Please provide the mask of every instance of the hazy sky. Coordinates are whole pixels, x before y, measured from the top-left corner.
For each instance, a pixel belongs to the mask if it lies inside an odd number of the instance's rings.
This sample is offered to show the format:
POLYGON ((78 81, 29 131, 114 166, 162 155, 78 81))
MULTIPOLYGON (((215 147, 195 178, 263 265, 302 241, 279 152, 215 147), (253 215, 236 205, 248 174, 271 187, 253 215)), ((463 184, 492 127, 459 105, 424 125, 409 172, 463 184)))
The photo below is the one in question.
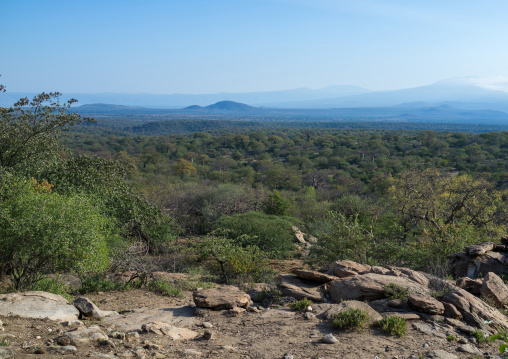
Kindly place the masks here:
POLYGON ((468 76, 508 76, 508 1, 504 0, 215 0, 90 0, 82 1, 0 0, 0 83, 7 85, 8 92, 55 90, 63 92, 191 93, 239 92, 287 89, 302 87, 318 88, 332 85, 351 84, 373 89, 391 89, 424 85, 446 78, 468 76))

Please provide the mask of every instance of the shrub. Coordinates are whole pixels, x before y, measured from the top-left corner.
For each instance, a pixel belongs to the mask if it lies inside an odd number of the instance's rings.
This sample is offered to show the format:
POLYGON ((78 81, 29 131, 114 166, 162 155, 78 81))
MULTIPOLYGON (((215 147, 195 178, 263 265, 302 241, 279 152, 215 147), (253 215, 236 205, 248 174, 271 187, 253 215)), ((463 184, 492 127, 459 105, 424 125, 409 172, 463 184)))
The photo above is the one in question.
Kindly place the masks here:
POLYGON ((450 335, 447 336, 447 340, 450 341, 455 341, 457 340, 455 336, 450 334, 450 335))
POLYGON ((225 283, 229 284, 233 281, 238 283, 255 282, 270 282, 273 275, 273 271, 268 266, 266 255, 257 247, 253 245, 248 245, 244 247, 237 243, 245 239, 246 236, 242 236, 236 241, 224 236, 208 236, 202 241, 201 246, 202 258, 212 260, 213 265, 212 270, 220 272, 225 283))
POLYGON ((42 279, 45 273, 72 271, 78 274, 104 271, 108 263, 106 237, 110 234, 111 222, 107 217, 102 216, 86 197, 75 195, 64 196, 53 193, 48 190, 41 190, 28 181, 16 179, 8 174, 0 174, 0 192, 3 196, 0 200, 0 261, 13 279, 13 286, 18 290, 27 288, 42 279))
POLYGON ((365 327, 370 318, 370 316, 364 311, 360 309, 349 309, 349 310, 336 314, 336 315, 333 321, 333 326, 340 329, 361 329, 365 327))
POLYGON ((303 299, 295 302, 290 303, 289 305, 291 309, 296 310, 305 310, 307 307, 312 305, 313 304, 312 301, 306 298, 303 299))
POLYGON ((159 279, 150 282, 147 284, 147 288, 154 292, 165 296, 176 297, 183 297, 182 290, 174 285, 170 282, 159 279))
POLYGON ((479 344, 481 344, 487 342, 488 339, 485 334, 482 330, 476 329, 472 334, 477 340, 479 344))
POLYGON ((79 291, 81 294, 99 292, 104 292, 116 290, 120 290, 125 288, 125 283, 120 282, 116 283, 100 275, 94 275, 92 276, 88 276, 82 279, 82 283, 79 291))
POLYGON ((245 246, 252 245, 256 246, 263 251, 269 253, 271 256, 280 258, 289 256, 291 252, 295 249, 294 240, 294 233, 291 226, 298 220, 291 218, 265 214, 251 211, 243 214, 239 214, 227 217, 220 217, 216 224, 216 228, 225 232, 228 238, 235 239, 237 243, 245 246))
POLYGON ((383 287, 384 292, 386 296, 390 299, 400 299, 404 301, 408 301, 408 297, 411 293, 409 289, 398 285, 393 283, 383 287))
POLYGON ((391 335, 396 335, 400 337, 404 336, 406 332, 406 321, 404 318, 397 316, 389 316, 373 324, 378 327, 382 330, 382 331, 391 335))
POLYGON ((44 278, 34 284, 31 288, 31 290, 36 291, 42 291, 60 295, 67 299, 68 301, 72 301, 73 297, 69 294, 70 290, 70 286, 62 283, 57 280, 59 279, 48 278, 44 278))

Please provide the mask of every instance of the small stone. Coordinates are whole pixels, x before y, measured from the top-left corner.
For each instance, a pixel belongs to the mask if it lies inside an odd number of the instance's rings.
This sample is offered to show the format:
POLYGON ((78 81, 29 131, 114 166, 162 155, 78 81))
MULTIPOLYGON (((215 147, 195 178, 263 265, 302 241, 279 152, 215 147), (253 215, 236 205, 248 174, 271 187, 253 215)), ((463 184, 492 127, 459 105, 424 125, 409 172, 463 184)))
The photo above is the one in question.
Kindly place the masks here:
POLYGON ((185 355, 196 356, 196 357, 201 355, 201 352, 198 351, 193 349, 187 349, 184 351, 185 355))
POLYGON ((58 351, 63 354, 76 352, 77 350, 78 349, 74 346, 70 345, 66 345, 59 348, 58 351))
POLYGON ((71 343, 71 341, 69 337, 65 336, 60 336, 62 337, 58 337, 56 340, 57 343, 62 346, 69 346, 71 343))
POLYGON ((460 352, 464 352, 470 354, 482 354, 478 349, 474 347, 470 344, 465 344, 457 348, 457 351, 460 352))
POLYGON ((305 308, 305 311, 308 312, 312 312, 313 311, 312 306, 309 306, 305 308))
POLYGON ((303 318, 307 320, 311 320, 316 318, 315 314, 309 312, 305 312, 303 315, 303 318))
POLYGON ((70 328, 78 328, 84 326, 83 322, 79 320, 74 320, 70 321, 65 321, 61 323, 62 325, 62 326, 70 328))
POLYGON ((51 328, 49 328, 46 330, 50 333, 54 330, 51 328))
POLYGON ((324 343, 329 344, 334 344, 338 343, 338 339, 331 334, 327 334, 320 340, 324 343))
POLYGON ((145 349, 150 350, 154 350, 156 351, 162 349, 162 346, 160 345, 158 345, 154 343, 149 343, 144 346, 145 349))
POLYGON ((203 335, 203 338, 206 340, 211 340, 213 337, 213 332, 210 330, 206 330, 203 335))
POLYGON ((39 348, 35 350, 34 353, 35 354, 45 354, 47 353, 45 349, 39 348))
POLYGON ((213 327, 212 323, 208 322, 203 322, 202 324, 204 328, 213 328, 213 327))
POLYGON ((116 344, 112 341, 108 339, 107 340, 103 340, 99 342, 99 345, 102 347, 104 347, 112 349, 116 348, 116 344))
POLYGON ((42 337, 38 335, 38 336, 35 337, 35 339, 40 340, 42 337))
POLYGON ((194 316, 201 317, 203 317, 207 315, 209 311, 209 310, 204 308, 200 308, 196 307, 194 312, 194 316))
POLYGON ((285 354, 284 355, 282 359, 294 359, 293 355, 287 353, 285 354))
POLYGON ((460 338, 462 339, 458 340, 458 343, 463 344, 467 344, 468 342, 469 341, 465 338, 460 338))

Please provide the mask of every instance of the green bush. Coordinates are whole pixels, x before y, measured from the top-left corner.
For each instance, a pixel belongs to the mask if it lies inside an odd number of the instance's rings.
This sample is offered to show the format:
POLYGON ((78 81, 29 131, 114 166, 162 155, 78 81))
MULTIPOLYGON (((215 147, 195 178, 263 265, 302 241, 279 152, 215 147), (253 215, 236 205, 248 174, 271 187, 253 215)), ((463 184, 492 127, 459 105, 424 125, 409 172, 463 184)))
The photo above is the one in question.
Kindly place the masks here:
POLYGON ((126 287, 126 283, 118 282, 116 283, 108 279, 101 275, 94 275, 92 276, 88 276, 82 279, 82 283, 80 288, 78 289, 81 294, 89 293, 104 292, 118 290, 122 290, 126 287))
POLYGON ((71 290, 70 286, 62 283, 58 279, 50 278, 43 278, 34 284, 31 288, 31 290, 36 291, 40 291, 47 292, 60 295, 67 299, 68 301, 72 301, 73 297, 69 293, 71 290))
POLYGON ((292 218, 265 214, 251 211, 243 214, 239 214, 227 217, 220 217, 216 224, 216 228, 225 232, 227 237, 236 240, 238 244, 245 246, 252 245, 256 246, 263 251, 269 253, 271 256, 280 258, 289 256, 295 248, 293 226, 297 220, 292 218))
POLYGON ((472 334, 477 340, 479 344, 481 344, 487 342, 488 339, 484 332, 482 330, 476 329, 472 334))
POLYGON ((349 309, 349 310, 336 314, 333 322, 333 326, 340 329, 361 329, 365 327, 369 321, 370 317, 366 312, 360 309, 349 309))
POLYGON ((374 323, 374 326, 379 327, 382 331, 391 335, 396 335, 400 337, 404 336, 406 332, 406 321, 404 318, 397 316, 389 316, 374 323))
POLYGON ((404 301, 408 301, 408 296, 412 293, 409 289, 393 283, 390 284, 385 286, 384 285, 383 289, 386 296, 390 299, 399 299, 404 301))
POLYGON ((150 282, 147 284, 147 288, 154 292, 165 296, 176 297, 183 297, 182 290, 174 285, 170 282, 159 279, 150 282))
POLYGON ((207 236, 201 243, 201 247, 202 259, 212 261, 212 270, 221 274, 223 281, 227 284, 234 282, 238 284, 250 282, 250 283, 261 282, 271 282, 275 272, 269 268, 266 254, 262 252, 259 248, 253 245, 242 246, 237 242, 242 242, 247 236, 243 235, 237 241, 223 236, 207 236))
POLYGON ((0 200, 0 262, 11 275, 15 289, 19 290, 28 288, 41 279, 47 273, 72 271, 80 275, 90 272, 101 272, 108 266, 107 236, 111 234, 111 221, 100 213, 87 197, 76 195, 65 196, 51 193, 51 186, 46 183, 41 184, 33 181, 20 180, 4 173, 0 182, 0 192, 3 196, 0 200))
POLYGON ((305 310, 305 309, 313 304, 312 301, 306 298, 303 299, 295 302, 290 303, 289 305, 291 309, 300 311, 305 310))

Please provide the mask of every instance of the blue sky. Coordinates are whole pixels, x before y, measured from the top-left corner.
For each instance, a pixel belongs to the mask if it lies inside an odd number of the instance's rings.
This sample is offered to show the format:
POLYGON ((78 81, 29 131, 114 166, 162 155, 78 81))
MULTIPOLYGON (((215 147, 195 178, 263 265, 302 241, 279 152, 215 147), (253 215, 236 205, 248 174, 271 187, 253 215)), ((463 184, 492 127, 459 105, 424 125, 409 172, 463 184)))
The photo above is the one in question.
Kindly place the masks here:
POLYGON ((57 1, 2 0, 0 4, 0 67, 1 81, 10 92, 27 91, 158 93, 203 93, 265 91, 304 87, 319 88, 331 85, 353 84, 375 90, 401 88, 425 85, 445 78, 469 76, 508 76, 508 0, 290 0, 117 0, 57 1))

